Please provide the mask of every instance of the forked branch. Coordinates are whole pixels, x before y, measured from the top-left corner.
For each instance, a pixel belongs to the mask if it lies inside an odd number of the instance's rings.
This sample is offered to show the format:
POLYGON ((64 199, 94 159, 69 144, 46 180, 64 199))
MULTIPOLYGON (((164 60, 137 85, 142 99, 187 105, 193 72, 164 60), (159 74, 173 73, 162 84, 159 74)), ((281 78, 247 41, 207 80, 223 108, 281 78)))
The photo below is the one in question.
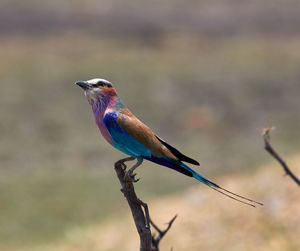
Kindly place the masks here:
POLYGON ((159 244, 161 240, 166 234, 169 230, 176 219, 177 217, 177 215, 175 215, 167 225, 168 225, 166 229, 164 230, 159 229, 153 222, 150 218, 150 223, 153 227, 158 233, 158 236, 152 235, 152 251, 159 251, 159 244))

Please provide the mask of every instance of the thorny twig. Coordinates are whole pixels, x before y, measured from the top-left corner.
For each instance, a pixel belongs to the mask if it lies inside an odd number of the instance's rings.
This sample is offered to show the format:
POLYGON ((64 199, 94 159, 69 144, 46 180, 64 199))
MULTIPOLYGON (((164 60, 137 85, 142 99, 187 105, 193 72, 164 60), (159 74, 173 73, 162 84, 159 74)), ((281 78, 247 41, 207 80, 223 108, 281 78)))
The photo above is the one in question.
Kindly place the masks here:
POLYGON ((290 176, 296 183, 297 184, 300 186, 300 181, 292 172, 287 165, 277 153, 270 144, 270 133, 272 129, 273 128, 265 128, 263 132, 263 136, 265 145, 265 150, 267 151, 280 163, 284 170, 286 175, 290 176))

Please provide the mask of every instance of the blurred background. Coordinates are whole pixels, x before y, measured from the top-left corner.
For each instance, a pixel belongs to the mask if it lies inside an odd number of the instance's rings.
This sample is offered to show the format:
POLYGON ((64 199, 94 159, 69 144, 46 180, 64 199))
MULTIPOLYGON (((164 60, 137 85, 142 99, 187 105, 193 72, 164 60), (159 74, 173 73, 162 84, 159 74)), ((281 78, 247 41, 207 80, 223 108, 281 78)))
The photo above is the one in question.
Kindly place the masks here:
POLYGON ((105 142, 94 123, 91 109, 80 88, 74 85, 74 81, 102 77, 112 82, 123 100, 132 111, 164 139, 201 163, 196 170, 233 191, 264 202, 265 207, 254 210, 223 197, 191 179, 169 169, 146 163, 137 170, 141 180, 136 186, 138 195, 149 204, 153 219, 160 227, 176 213, 180 216, 162 243, 164 250, 234 250, 277 250, 296 250, 300 245, 299 188, 288 178, 283 176, 282 168, 263 150, 262 129, 271 125, 277 128, 272 134, 272 143, 299 176, 300 172, 299 134, 300 120, 300 2, 295 0, 256 0, 248 1, 228 0, 202 1, 186 0, 167 1, 149 0, 70 1, 0 0, 0 116, 0 250, 138 250, 138 240, 128 207, 120 191, 120 187, 112 164, 124 156, 105 142))

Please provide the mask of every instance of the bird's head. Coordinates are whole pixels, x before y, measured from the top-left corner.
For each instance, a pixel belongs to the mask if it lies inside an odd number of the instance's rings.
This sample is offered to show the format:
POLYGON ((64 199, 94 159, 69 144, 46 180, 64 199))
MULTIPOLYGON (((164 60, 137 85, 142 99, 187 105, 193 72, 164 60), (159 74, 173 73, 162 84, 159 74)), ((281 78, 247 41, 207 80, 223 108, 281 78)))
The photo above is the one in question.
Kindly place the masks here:
POLYGON ((92 104, 97 101, 99 101, 104 98, 107 97, 115 96, 116 94, 115 90, 110 82, 104 79, 97 78, 85 81, 77 81, 75 84, 79 86, 83 89, 86 96, 90 104, 92 104))

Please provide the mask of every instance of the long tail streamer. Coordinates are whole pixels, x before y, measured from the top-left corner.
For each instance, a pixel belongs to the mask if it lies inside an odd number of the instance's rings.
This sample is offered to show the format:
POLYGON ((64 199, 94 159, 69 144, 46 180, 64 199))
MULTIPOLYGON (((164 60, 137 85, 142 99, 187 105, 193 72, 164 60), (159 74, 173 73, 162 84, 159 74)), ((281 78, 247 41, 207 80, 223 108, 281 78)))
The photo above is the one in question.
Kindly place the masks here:
POLYGON ((259 202, 256 201, 245 197, 234 193, 223 188, 219 186, 216 187, 215 185, 211 184, 207 184, 209 187, 222 194, 232 199, 247 205, 254 207, 256 207, 255 205, 241 200, 236 198, 232 196, 230 196, 233 195, 237 197, 253 203, 257 204, 261 206, 263 206, 263 203, 259 202), (230 193, 228 194, 225 193, 230 193), (231 194, 232 195, 228 195, 230 194, 231 194))
POLYGON ((186 165, 182 163, 184 168, 188 170, 192 173, 193 177, 205 184, 216 191, 228 197, 241 203, 245 204, 249 206, 256 207, 255 204, 262 206, 263 206, 263 203, 248 198, 237 194, 230 191, 220 186, 203 176, 192 169, 186 165))

